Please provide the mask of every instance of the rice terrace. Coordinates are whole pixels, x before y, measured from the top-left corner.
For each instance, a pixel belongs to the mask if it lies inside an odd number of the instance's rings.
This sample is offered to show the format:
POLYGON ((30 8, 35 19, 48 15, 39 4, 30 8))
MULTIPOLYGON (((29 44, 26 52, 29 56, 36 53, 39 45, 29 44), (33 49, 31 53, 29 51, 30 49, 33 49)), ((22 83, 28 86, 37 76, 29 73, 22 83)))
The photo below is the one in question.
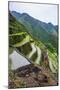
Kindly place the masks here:
POLYGON ((57 14, 58 9, 58 5, 52 4, 42 4, 21 2, 14 2, 10 1, 9 4, 9 8, 8 13, 9 17, 8 22, 9 20, 9 51, 8 68, 8 79, 9 88, 23 88, 36 87, 53 86, 57 86, 58 84, 58 17, 57 19, 58 13, 57 14))

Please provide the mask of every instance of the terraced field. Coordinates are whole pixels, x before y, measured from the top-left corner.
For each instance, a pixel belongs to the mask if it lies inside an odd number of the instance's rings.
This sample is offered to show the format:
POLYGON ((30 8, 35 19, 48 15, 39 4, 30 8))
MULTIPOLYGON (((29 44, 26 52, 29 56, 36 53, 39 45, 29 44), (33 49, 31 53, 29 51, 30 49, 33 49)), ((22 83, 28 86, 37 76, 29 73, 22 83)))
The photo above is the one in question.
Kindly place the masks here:
MULTIPOLYGON (((11 46, 17 49, 17 50, 29 59, 30 59, 32 63, 40 65, 40 62, 43 62, 41 58, 42 53, 42 49, 41 49, 39 45, 38 47, 36 40, 33 40, 31 36, 30 36, 25 32, 24 32, 19 33, 21 32, 14 34, 10 34, 9 37, 11 38, 12 36, 12 38, 17 36, 19 39, 22 35, 23 39, 16 43, 11 46)), ((55 73, 56 73, 57 69, 57 64, 54 63, 57 63, 53 60, 52 59, 50 56, 48 60, 49 60, 49 66, 52 72, 55 73)))
POLYGON ((37 84, 39 86, 53 85, 57 85, 58 81, 58 58, 57 58, 58 56, 56 51, 54 47, 49 43, 47 44, 51 45, 50 48, 47 48, 45 44, 43 42, 36 38, 31 33, 27 32, 27 30, 24 25, 19 22, 9 13, 9 62, 8 60, 9 64, 9 85, 11 89, 12 87, 12 86, 16 88, 17 87, 25 87, 26 84, 26 86, 30 85, 33 86, 37 84), (24 68, 24 70, 22 70, 19 68, 24 68), (19 81, 18 82, 17 84, 15 80, 19 81), (20 82, 23 80, 25 82, 20 82), (35 81, 37 82, 35 83, 32 82, 32 81, 36 82, 35 81), (38 73, 36 72, 40 72, 40 74, 38 73), (28 78, 30 80, 27 80, 28 78), (32 68, 31 66, 32 63, 32 68), (21 76, 18 75, 23 75, 21 76), (28 68, 29 66, 29 70, 28 68), (16 74, 15 72, 16 70, 16 74), (27 75, 27 79, 26 78, 27 75), (37 81, 35 80, 37 79, 37 81), (51 52, 52 51, 54 52, 51 52), (31 84, 30 82, 31 81, 31 84))

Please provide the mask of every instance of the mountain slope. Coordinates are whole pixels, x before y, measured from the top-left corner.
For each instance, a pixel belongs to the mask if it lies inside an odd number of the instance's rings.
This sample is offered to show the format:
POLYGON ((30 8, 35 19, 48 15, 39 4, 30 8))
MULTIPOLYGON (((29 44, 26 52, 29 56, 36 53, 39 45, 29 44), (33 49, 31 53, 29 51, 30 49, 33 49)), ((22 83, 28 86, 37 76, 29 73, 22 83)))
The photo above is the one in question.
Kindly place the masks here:
MULTIPOLYGON (((38 39, 37 40, 37 35, 33 32, 35 31, 36 33, 39 32, 40 35, 44 33, 45 34, 47 34, 49 33, 46 30, 41 27, 40 28, 40 24, 37 25, 37 22, 36 23, 35 21, 35 18, 34 21, 32 19, 34 18, 32 18, 29 22, 25 22, 26 24, 26 26, 25 26, 19 22, 14 16, 13 17, 9 11, 9 61, 8 59, 9 67, 9 88, 19 88, 24 87, 24 88, 28 87, 39 86, 43 86, 58 85, 58 67, 57 54, 56 52, 52 50, 53 48, 53 44, 52 46, 50 42, 49 45, 51 46, 47 48, 44 42, 43 42, 40 40, 46 41, 44 39, 44 38, 48 38, 48 36, 49 35, 45 36, 47 35, 44 35, 42 39, 42 35, 41 38, 41 40, 38 39), (29 64, 26 65, 26 59, 29 63, 29 64), (39 31, 37 29, 37 28, 38 27, 39 27, 41 31, 39 31), (33 27, 34 29, 32 34, 32 30, 32 26, 33 26, 33 27), (38 26, 35 29, 34 25, 36 25, 38 26), (15 57, 13 58, 12 59, 12 54, 15 57), (29 23, 32 21, 32 25, 30 26, 31 23, 29 23), (24 57, 24 61, 23 63, 23 59, 24 57), (20 57, 22 56, 23 58, 20 57), (23 65, 22 67, 20 66, 23 65), (13 69, 11 68, 14 67, 13 69), (35 22, 34 24, 33 21, 34 22, 35 22), (28 29, 27 27, 28 25, 28 29), (36 31, 34 30, 37 30, 37 31, 36 31), (53 53, 51 52, 53 51, 53 53)), ((23 15, 24 17, 25 12, 23 15)), ((23 16, 22 19, 20 20, 23 20, 23 16)), ((55 37, 55 34, 54 35, 55 37)))
POLYGON ((49 69, 51 67, 48 65, 52 65, 52 67, 51 71, 54 73, 56 73, 58 67, 57 66, 57 61, 55 55, 50 52, 49 49, 46 49, 45 45, 40 41, 34 38, 34 36, 30 35, 32 34, 27 33, 27 28, 26 30, 25 26, 20 23, 9 13, 9 45, 11 49, 11 46, 15 48, 21 53, 29 59, 30 59, 32 63, 41 65, 43 62, 43 66, 48 66, 49 69), (42 59, 42 55, 41 57, 42 53, 44 58, 46 54, 47 58, 47 62, 46 64, 43 57, 42 59), (48 59, 48 57, 51 58, 51 61, 50 63, 53 63, 51 64, 49 64, 49 61, 50 59, 48 59), (47 52, 48 50, 48 54, 47 56, 47 52), (14 29, 11 28, 12 26, 13 28, 14 29))
MULTIPOLYGON (((57 42, 58 44, 57 38, 58 38, 56 30, 54 25, 50 23, 46 23, 38 20, 32 17, 25 13, 21 14, 16 13, 18 12, 13 13, 11 12, 12 15, 21 23, 27 28, 27 32, 31 34, 33 35, 31 36, 33 36, 37 39, 41 41, 43 44, 44 42, 45 47, 46 45, 47 47, 50 51, 53 51, 57 52, 57 42), (17 19, 17 18, 19 15, 20 17, 17 19), (15 15, 18 14, 17 16, 15 15)), ((13 12, 14 12, 14 11, 13 10, 13 12)))

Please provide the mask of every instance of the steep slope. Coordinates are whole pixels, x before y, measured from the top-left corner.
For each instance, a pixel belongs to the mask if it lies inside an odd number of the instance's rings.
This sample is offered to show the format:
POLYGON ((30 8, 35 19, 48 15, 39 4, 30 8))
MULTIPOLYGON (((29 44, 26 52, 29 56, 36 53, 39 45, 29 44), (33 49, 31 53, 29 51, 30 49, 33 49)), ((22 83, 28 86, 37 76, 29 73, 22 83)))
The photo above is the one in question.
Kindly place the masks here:
MULTIPOLYGON (((10 48, 11 46, 15 48, 21 53, 29 59, 30 59, 32 63, 42 65, 39 63, 44 62, 44 58, 40 58, 43 56, 41 56, 43 51, 44 53, 46 50, 44 52, 45 47, 46 48, 44 44, 40 41, 34 38, 35 37, 30 34, 26 32, 28 30, 20 23, 9 13, 9 42, 10 48), (11 28, 12 27, 14 28, 11 28)), ((50 63, 52 63, 54 60, 54 64, 53 62, 52 66, 53 67, 55 71, 52 70, 55 74, 58 67, 57 66, 57 61, 54 55, 55 54, 52 54, 48 49, 48 51, 49 55, 48 53, 49 58, 51 58, 52 59, 50 63), (56 66, 54 66, 55 63, 56 66)), ((48 66, 52 64, 47 63, 47 66, 51 67, 50 66, 48 66)), ((47 55, 47 51, 44 55, 44 56, 47 55)), ((46 61, 49 62, 49 60, 46 61)))
MULTIPOLYGON (((56 58, 55 58, 54 54, 51 53, 45 46, 42 42, 38 40, 34 37, 35 36, 30 34, 30 33, 27 33, 27 30, 25 26, 18 22, 17 20, 11 15, 9 11, 9 56, 10 58, 9 58, 9 88, 18 88, 18 87, 31 87, 32 86, 33 87, 33 86, 48 86, 49 85, 50 86, 50 85, 57 85, 58 82, 57 81, 58 66, 57 65, 58 65, 56 58), (29 65, 26 65, 27 63, 25 61, 28 60, 30 63, 28 63, 29 65), (25 62, 24 65, 23 64, 22 61, 24 61, 25 62), (13 67, 13 70, 11 69, 11 65, 13 67), (24 57, 26 60, 25 61, 23 60, 24 57), (12 65, 14 65, 14 67, 12 65), (21 67, 23 65, 23 67, 21 67), (13 58, 12 58, 13 55, 13 58), (18 53, 16 54, 16 53, 18 53), (21 57, 23 57, 21 58, 21 57), (15 61, 17 61, 15 62, 15 61), (32 63, 30 64, 30 63, 32 63), (13 63, 13 64, 12 63, 13 63), (18 65, 18 66, 17 66, 18 65), (25 66, 24 65, 25 65, 25 66)), ((56 54, 56 53, 55 54, 56 54)))
MULTIPOLYGON (((57 53, 57 42, 58 42, 57 40, 58 36, 57 38, 57 33, 54 25, 50 23, 46 23, 38 20, 25 13, 21 14, 17 15, 19 16, 19 15, 21 16, 17 19, 17 16, 14 14, 17 14, 17 12, 13 13, 11 11, 11 14, 20 22, 27 28, 27 32, 28 32, 34 36, 34 37, 44 43, 44 46, 45 44, 50 51, 56 51, 57 53), (38 30, 38 31, 37 32, 37 30, 38 30)), ((13 12, 14 12, 14 11, 13 10, 13 12)), ((58 31, 58 30, 57 29, 57 31, 58 31)))
MULTIPOLYGON (((40 40, 40 44, 43 43, 43 45, 40 45, 40 48, 44 46, 46 46, 47 50, 48 48, 48 53, 51 58, 56 62, 59 60, 57 60, 58 58, 58 54, 57 56, 58 50, 58 35, 57 34, 58 30, 59 29, 55 29, 55 25, 54 25, 50 23, 46 23, 38 20, 25 13, 21 14, 19 14, 20 16, 18 20, 20 22, 27 28, 26 30, 35 40, 39 42, 40 40), (57 32, 55 31, 57 30, 57 32)), ((11 11, 11 14, 15 17, 16 17, 15 14, 13 15, 11 11)), ((16 11, 15 13, 17 13, 16 11)), ((16 19, 17 19, 18 18, 16 18, 16 19)))
POLYGON ((12 11, 12 15, 16 17, 14 18, 17 18, 17 20, 20 18, 21 14, 20 13, 16 13, 16 11, 12 11))
POLYGON ((35 53, 38 54, 36 53, 35 41, 31 38, 31 36, 28 35, 28 33, 24 31, 26 31, 26 28, 21 24, 18 21, 16 21, 16 19, 14 17, 12 17, 12 15, 9 13, 9 31, 11 31, 11 33, 9 32, 9 45, 16 48, 19 50, 19 52, 23 53, 24 55, 27 55, 28 58, 30 57, 30 58, 33 57, 33 55, 34 53, 33 52, 34 52, 33 47, 34 46, 35 49, 35 53), (13 29, 11 27, 13 27, 13 29), (28 54, 30 54, 29 56, 28 54), (15 24, 15 23, 17 23, 15 24), (15 26, 14 26, 15 25, 15 26), (30 54, 31 53, 31 54, 30 54))

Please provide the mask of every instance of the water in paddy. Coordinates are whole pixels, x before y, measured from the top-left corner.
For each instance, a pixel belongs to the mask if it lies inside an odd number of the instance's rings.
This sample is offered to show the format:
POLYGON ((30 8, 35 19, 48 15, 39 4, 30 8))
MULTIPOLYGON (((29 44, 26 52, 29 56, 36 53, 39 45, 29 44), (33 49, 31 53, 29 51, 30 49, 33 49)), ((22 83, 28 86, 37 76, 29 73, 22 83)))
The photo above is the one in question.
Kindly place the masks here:
POLYGON ((16 51, 13 51, 12 55, 11 53, 9 57, 10 58, 12 63, 11 64, 11 69, 14 70, 19 68, 20 67, 30 64, 30 62, 25 58, 16 51))

